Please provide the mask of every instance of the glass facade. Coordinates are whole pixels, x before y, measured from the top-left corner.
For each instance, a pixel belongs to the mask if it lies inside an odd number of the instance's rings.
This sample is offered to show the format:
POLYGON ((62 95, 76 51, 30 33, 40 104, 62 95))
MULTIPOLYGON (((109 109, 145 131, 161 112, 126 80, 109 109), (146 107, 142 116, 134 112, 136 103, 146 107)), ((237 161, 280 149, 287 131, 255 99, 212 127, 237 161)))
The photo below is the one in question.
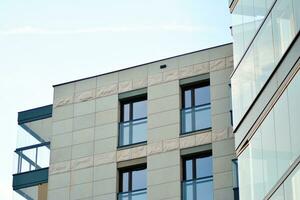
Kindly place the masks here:
POLYGON ((209 82, 205 82, 200 84, 189 86, 183 88, 182 97, 182 101, 183 103, 181 113, 181 133, 184 134, 190 133, 196 131, 203 130, 211 128, 211 114, 210 93, 210 89, 209 82))
POLYGON ((233 27, 234 49, 235 64, 240 63, 232 78, 233 119, 235 128, 262 88, 296 35, 299 30, 299 9, 296 9, 299 4, 298 0, 277 0, 271 11, 266 17, 266 19, 261 26, 260 30, 251 43, 249 42, 254 37, 254 33, 258 30, 258 24, 260 25, 265 17, 267 11, 273 3, 273 0, 266 1, 260 0, 240 0, 233 11, 233 27), (241 57, 247 49, 247 51, 241 61, 241 57), (235 25, 236 21, 243 24, 235 25))
POLYGON ((146 97, 142 97, 122 102, 121 109, 121 121, 119 125, 119 146, 124 146, 138 143, 145 142, 147 139, 147 102, 146 97))
MULTIPOLYGON (((255 133, 251 139, 248 146, 239 157, 239 169, 240 197, 245 200, 249 199, 253 200, 258 199, 262 199, 270 190, 285 172, 297 158, 300 154, 300 150, 299 146, 300 136, 299 132, 300 128, 299 122, 300 116, 300 106, 295 104, 300 101, 300 73, 298 73, 291 82, 255 133)), ((277 196, 282 194, 279 189, 277 196)))
POLYGON ((183 173, 182 192, 183 200, 212 200, 213 198, 213 183, 212 162, 212 158, 211 153, 207 153, 196 157, 192 157, 184 159, 183 164, 183 173))
POLYGON ((232 13, 233 18, 232 19, 232 31, 234 42, 233 44, 234 48, 234 61, 236 67, 253 38, 255 34, 258 30, 265 17, 267 13, 274 1, 275 0, 239 0, 232 13))

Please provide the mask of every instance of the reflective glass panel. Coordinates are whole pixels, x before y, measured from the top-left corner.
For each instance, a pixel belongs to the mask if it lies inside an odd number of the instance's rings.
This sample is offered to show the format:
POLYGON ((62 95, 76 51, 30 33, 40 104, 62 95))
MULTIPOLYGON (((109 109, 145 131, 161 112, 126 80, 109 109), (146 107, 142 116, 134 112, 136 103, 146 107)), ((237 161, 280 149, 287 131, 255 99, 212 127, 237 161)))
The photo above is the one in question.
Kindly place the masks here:
POLYGON ((272 24, 269 16, 269 18, 264 22, 264 24, 256 38, 255 43, 255 58, 256 63, 255 67, 256 71, 256 83, 257 83, 256 87, 257 91, 256 94, 258 93, 270 75, 274 68, 274 50, 273 45, 272 28, 272 24))
POLYGON ((196 88, 194 92, 195 92, 195 106, 197 106, 210 103, 210 88, 209 86, 205 86, 205 87, 196 88))
POLYGON ((196 183, 196 200, 213 200, 213 183, 211 179, 207 179, 209 180, 197 180, 196 183))
POLYGON ((132 174, 132 190, 137 190, 142 189, 147 187, 146 170, 147 169, 144 169, 142 170, 133 171, 132 174))
POLYGON ((300 8, 299 10, 300 6, 300 1, 298 0, 293 0, 293 9, 296 22, 296 32, 300 30, 300 8))
POLYGON ((130 104, 124 104, 123 107, 123 114, 122 112, 123 118, 124 123, 125 121, 129 121, 130 119, 130 104))
POLYGON ((252 181, 251 188, 253 188, 253 199, 263 199, 264 195, 264 188, 263 169, 262 146, 261 135, 260 130, 257 130, 255 134, 251 140, 250 147, 250 158, 251 170, 250 172, 252 177, 252 181))
POLYGON ((123 173, 122 174, 122 192, 127 192, 129 189, 129 184, 128 186, 129 182, 129 172, 125 172, 123 173))
POLYGON ((196 178, 201 178, 209 176, 212 176, 212 156, 206 156, 208 157, 197 158, 196 161, 196 178))
POLYGON ((274 185, 277 180, 277 169, 276 148, 275 144, 276 144, 275 136, 274 123, 273 112, 271 111, 265 119, 262 125, 261 126, 262 141, 263 159, 264 160, 263 165, 263 170, 265 186, 265 192, 269 191, 273 185, 274 185))
POLYGON ((289 176, 284 183, 285 199, 286 200, 296 200, 300 199, 300 170, 300 166, 298 163, 298 165, 294 170, 289 176))
POLYGON ((185 163, 185 180, 188 180, 193 179, 193 160, 186 160, 185 163))
POLYGON ((238 162, 239 168, 238 172, 239 176, 239 187, 240 199, 247 200, 251 200, 252 198, 251 177, 252 177, 250 173, 250 154, 249 149, 250 149, 249 147, 245 149, 239 157, 238 162))
POLYGON ((253 0, 244 0, 242 1, 243 7, 243 16, 244 34, 244 40, 245 48, 247 48, 249 46, 250 42, 253 38, 256 30, 255 22, 255 18, 254 9, 253 0))
POLYGON ((133 120, 147 117, 147 102, 145 99, 144 101, 134 102, 133 105, 133 120))
POLYGON ((293 13, 292 0, 278 0, 275 6, 273 7, 272 12, 272 21, 273 31, 274 41, 275 59, 276 64, 282 56, 283 55, 293 39, 295 35, 295 23, 293 13))
POLYGON ((295 160, 300 154, 300 144, 299 146, 300 136, 299 132, 300 128, 300 122, 299 124, 300 115, 300 108, 299 104, 300 100, 300 78, 299 71, 296 76, 292 81, 288 87, 287 92, 288 92, 289 114, 290 125, 291 141, 293 155, 293 159, 291 160, 295 160))
POLYGON ((184 93, 184 108, 188 108, 192 107, 192 91, 190 90, 185 90, 184 93))
POLYGON ((287 94, 283 93, 279 100, 277 101, 275 106, 274 107, 275 130, 276 140, 277 157, 278 169, 278 176, 282 176, 290 164, 292 156, 290 138, 289 115, 287 98, 287 94))

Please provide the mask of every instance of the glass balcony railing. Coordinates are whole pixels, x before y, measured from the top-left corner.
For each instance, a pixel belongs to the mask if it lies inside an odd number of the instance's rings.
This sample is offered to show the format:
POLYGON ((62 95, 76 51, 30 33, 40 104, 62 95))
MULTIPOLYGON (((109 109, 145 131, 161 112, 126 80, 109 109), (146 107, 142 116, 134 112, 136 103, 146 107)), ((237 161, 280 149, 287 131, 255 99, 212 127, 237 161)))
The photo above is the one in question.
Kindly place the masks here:
POLYGON ((16 149, 15 151, 17 158, 16 164, 17 163, 15 174, 16 173, 17 174, 31 171, 49 167, 50 149, 49 150, 50 144, 50 142, 44 142, 46 143, 42 143, 29 146, 16 149))
POLYGON ((134 121, 121 122, 119 126, 119 146, 123 146, 140 143, 145 142, 147 139, 147 118, 141 118, 143 119, 132 120, 134 121))
POLYGON ((182 189, 183 195, 182 194, 183 200, 212 200, 213 198, 213 177, 211 176, 208 177, 198 178, 199 179, 183 181, 182 185, 182 189))
POLYGON ((203 130, 211 128, 211 105, 209 104, 205 104, 203 105, 189 108, 185 108, 181 110, 181 134, 185 134, 196 131, 203 130))
POLYGON ((118 200, 147 200, 147 190, 145 189, 140 189, 142 190, 138 190, 129 192, 123 192, 118 194, 118 200))

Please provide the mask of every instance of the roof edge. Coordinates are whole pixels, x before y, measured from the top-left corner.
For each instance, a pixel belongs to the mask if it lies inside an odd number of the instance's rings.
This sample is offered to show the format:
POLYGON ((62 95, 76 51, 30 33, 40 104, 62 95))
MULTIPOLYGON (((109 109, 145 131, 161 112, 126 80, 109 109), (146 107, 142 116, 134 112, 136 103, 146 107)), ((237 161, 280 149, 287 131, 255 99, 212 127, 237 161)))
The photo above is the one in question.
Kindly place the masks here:
POLYGON ((112 71, 105 73, 92 76, 84 78, 82 78, 66 82, 53 85, 51 86, 55 87, 60 86, 67 84, 73 83, 79 81, 85 80, 97 77, 114 73, 130 69, 139 67, 144 65, 153 64, 153 63, 162 61, 178 57, 183 56, 208 50, 225 46, 233 44, 232 42, 228 42, 230 43, 226 43, 219 45, 210 47, 198 50, 190 52, 177 55, 161 59, 145 63, 136 65, 129 67, 124 68, 119 70, 112 71))

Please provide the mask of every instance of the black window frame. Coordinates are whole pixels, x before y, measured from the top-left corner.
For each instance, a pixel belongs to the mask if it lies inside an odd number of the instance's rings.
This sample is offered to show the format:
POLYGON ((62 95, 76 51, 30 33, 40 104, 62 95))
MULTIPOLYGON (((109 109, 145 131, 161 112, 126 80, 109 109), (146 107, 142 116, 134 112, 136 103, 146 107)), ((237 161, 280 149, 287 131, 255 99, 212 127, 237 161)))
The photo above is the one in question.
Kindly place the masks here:
MULTIPOLYGON (((183 156, 182 159, 182 167, 183 171, 182 181, 186 181, 195 180, 197 179, 197 169, 196 162, 198 158, 211 157, 212 157, 212 151, 210 150, 206 151, 204 151, 200 153, 190 154, 191 155, 183 156), (191 179, 186 179, 186 161, 188 160, 192 160, 192 174, 193 178, 191 179)), ((211 176, 206 176, 209 177, 213 177, 213 173, 211 176)), ((202 178, 204 178, 203 176, 202 178)), ((213 169, 212 170, 213 172, 213 169)))
POLYGON ((144 120, 148 118, 147 113, 146 112, 146 117, 139 118, 137 119, 133 119, 133 104, 137 102, 144 101, 146 101, 147 107, 148 110, 148 98, 147 93, 143 93, 145 94, 142 94, 126 98, 123 99, 119 99, 120 109, 118 132, 118 144, 117 148, 126 148, 128 147, 147 143, 147 140, 139 142, 122 145, 120 143, 121 132, 120 125, 122 123, 132 122, 140 120, 144 120), (127 105, 125 104, 129 104, 129 120, 124 121, 124 105, 127 105))
MULTIPOLYGON (((147 164, 145 163, 137 165, 121 168, 117 171, 119 171, 119 185, 118 192, 121 193, 128 193, 136 191, 139 191, 137 190, 132 190, 132 175, 133 171, 146 170, 147 172, 147 164), (123 191, 123 173, 128 173, 126 172, 130 173, 128 175, 128 191, 123 191)), ((147 187, 145 188, 140 189, 138 190, 143 190, 147 189, 147 187)), ((147 180, 147 177, 146 178, 147 180)))
MULTIPOLYGON (((195 90, 199 88, 205 87, 209 87, 209 91, 211 88, 210 79, 206 79, 204 80, 203 80, 187 84, 181 85, 181 99, 180 124, 180 135, 184 136, 195 132, 202 131, 210 130, 212 128, 211 126, 206 128, 193 130, 186 132, 183 130, 182 123, 182 111, 186 109, 191 109, 203 106, 206 106, 211 105, 211 90, 210 92, 209 103, 206 103, 198 105, 195 104, 195 90), (191 90, 191 106, 189 107, 185 107, 186 104, 185 99, 185 92, 189 90, 191 90)), ((209 116, 210 118, 212 117, 210 116, 209 116)))
POLYGON ((120 122, 127 122, 136 120, 145 119, 147 118, 147 114, 146 113, 146 117, 135 119, 133 119, 133 104, 137 102, 144 101, 148 101, 147 98, 147 94, 143 94, 141 95, 140 95, 124 99, 121 99, 120 102, 121 109, 120 110, 120 122), (129 104, 130 109, 129 110, 129 119, 130 120, 124 121, 124 106, 125 104, 129 104))
MULTIPOLYGON (((210 88, 210 80, 208 79, 209 80, 204 80, 202 81, 181 86, 182 95, 181 96, 182 100, 182 104, 181 108, 183 109, 196 107, 199 106, 207 105, 207 104, 195 105, 195 90, 198 88, 209 86, 210 88), (188 91, 186 90, 191 90, 191 107, 185 107, 186 102, 185 101, 185 91, 188 91)), ((210 102, 208 104, 211 104, 211 100, 210 102)))

